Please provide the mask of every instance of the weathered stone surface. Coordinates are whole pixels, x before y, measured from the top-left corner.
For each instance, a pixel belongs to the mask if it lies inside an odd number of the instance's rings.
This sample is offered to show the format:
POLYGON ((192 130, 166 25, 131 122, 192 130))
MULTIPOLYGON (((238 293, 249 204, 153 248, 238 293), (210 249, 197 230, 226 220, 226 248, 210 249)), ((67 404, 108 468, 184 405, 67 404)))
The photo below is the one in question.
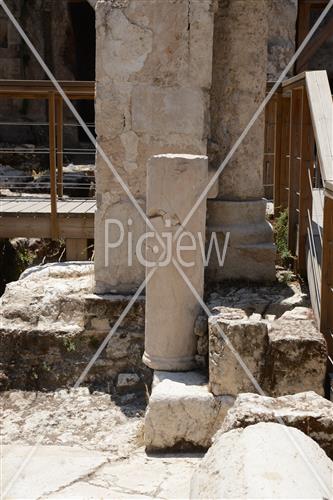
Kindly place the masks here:
POLYGON ((317 443, 297 429, 273 423, 260 423, 243 429, 238 429, 225 433, 218 433, 214 440, 214 444, 207 453, 192 477, 190 498, 194 499, 203 498, 218 499, 222 498, 263 499, 327 498, 331 496, 332 486, 333 463, 317 443))
MULTIPOLYGON (((203 0, 199 2, 154 0, 131 0, 124 2, 110 2, 98 1, 96 5, 97 64, 96 71, 96 130, 99 143, 145 211, 146 185, 146 166, 149 158, 160 153, 177 153, 206 154, 209 125, 209 90, 211 85, 214 8, 214 0, 203 0)), ((99 292, 130 292, 135 290, 144 279, 144 267, 139 265, 135 252, 135 245, 144 230, 143 221, 139 220, 135 209, 101 157, 97 155, 97 202, 95 252, 96 285, 99 292), (133 264, 129 267, 127 257, 127 244, 110 252, 110 265, 105 264, 105 219, 118 217, 125 227, 125 241, 128 234, 127 220, 129 216, 133 221, 133 264)))
MULTIPOLYGON (((278 396, 311 390, 323 395, 323 384, 326 366, 326 345, 323 335, 319 333, 313 319, 313 311, 308 307, 308 299, 306 295, 296 283, 258 287, 225 286, 208 297, 208 304, 213 315, 209 320, 209 354, 210 386, 215 394, 236 394, 246 391, 254 391, 253 385, 242 367, 225 343, 218 329, 219 324, 239 354, 261 387, 269 396, 278 396), (256 336, 255 352, 262 352, 260 357, 248 359, 250 352, 254 347, 245 334, 247 321, 253 324, 261 324, 259 330, 262 334, 256 336), (237 378, 231 376, 233 369, 237 374, 237 378), (243 335, 238 334, 243 330, 243 335)), ((199 337, 198 349, 205 344, 204 338, 199 337)))
POLYGON ((210 294, 208 298, 208 304, 213 313, 218 313, 221 306, 245 310, 247 317, 254 313, 258 313, 263 315, 270 314, 279 317, 285 312, 293 309, 297 307, 309 307, 310 303, 308 294, 303 290, 298 282, 284 283, 273 283, 267 286, 259 285, 226 285, 222 286, 216 291, 210 294))
POLYGON ((297 428, 315 440, 324 450, 331 459, 333 458, 333 403, 325 399, 314 392, 306 392, 293 395, 284 396, 276 398, 266 397, 255 394, 240 394, 224 419, 221 429, 224 433, 236 428, 243 428, 261 422, 274 422, 281 423, 280 418, 285 425, 297 428))
MULTIPOLYGON (((72 264, 52 264, 27 270, 17 282, 10 283, 1 299, 0 334, 0 369, 8 378, 8 387, 50 389, 74 384, 77 379, 128 303, 130 297, 111 295, 100 296, 92 293, 94 287, 93 264, 89 263, 72 264)), ((143 364, 141 360, 144 344, 144 298, 140 296, 87 376, 86 383, 112 389, 119 373, 136 371, 142 380, 148 382, 150 378, 150 372, 143 364)))
MULTIPOLYGON (((268 40, 268 56, 267 77, 268 81, 276 81, 291 59, 295 51, 296 31, 296 23, 298 11, 298 0, 281 0, 277 2, 274 0, 268 0, 268 21, 269 25, 268 40)), ((288 76, 292 76, 292 67, 290 71, 288 76)))
POLYGON ((275 263, 276 251, 273 239, 272 225, 266 219, 266 200, 248 201, 232 201, 208 200, 207 239, 211 238, 212 233, 216 233, 219 248, 221 254, 227 233, 230 235, 224 265, 220 264, 215 250, 212 254, 206 274, 208 281, 215 283, 226 279, 239 280, 243 279, 255 282, 275 281, 275 263))
POLYGON ((109 457, 119 458, 134 452, 142 444, 139 438, 142 434, 145 406, 145 399, 137 393, 131 392, 117 397, 116 401, 108 394, 94 391, 92 395, 87 387, 81 387, 70 391, 63 389, 52 392, 18 391, 7 391, 0 394, 2 437, 3 444, 12 445, 33 446, 40 437, 42 445, 58 445, 84 448, 101 452, 107 452, 109 457))
POLYGON ((254 321, 248 318, 244 319, 242 312, 237 319, 229 319, 225 319, 223 315, 219 316, 212 316, 209 320, 209 383, 211 391, 216 395, 226 394, 235 395, 241 392, 247 392, 255 390, 251 381, 237 358, 238 355, 259 384, 262 382, 263 370, 268 339, 267 332, 267 325, 260 321, 254 321), (227 344, 231 343, 232 348, 227 344))
MULTIPOLYGON (((15 483, 15 498, 26 498, 29 491, 29 498, 101 498, 114 499, 189 498, 190 478, 203 453, 190 453, 147 455, 143 447, 143 418, 145 403, 142 397, 132 393, 117 397, 115 402, 108 394, 96 393, 90 394, 86 387, 70 392, 63 390, 53 393, 12 391, 0 394, 2 454, 2 494, 12 475, 13 466, 19 467, 27 456, 33 452, 34 460, 21 472, 25 477, 19 478, 15 483), (95 469, 84 467, 88 462, 81 462, 80 457, 88 454, 92 464, 97 455, 105 458, 105 463, 95 469), (34 445, 41 436, 45 437, 35 450, 34 445), (67 460, 61 464, 63 457, 67 460)), ((5 497, 13 498, 10 490, 5 497)))
POLYGON ((15 446, 5 447, 3 456, 5 473, 4 482, 4 488, 9 487, 8 496, 12 498, 18 498, 28 491, 30 498, 40 498, 42 494, 46 499, 50 493, 54 492, 63 487, 72 483, 79 475, 88 476, 93 473, 104 464, 107 463, 107 457, 99 452, 90 451, 88 454, 86 450, 78 448, 45 446, 39 447, 38 452, 31 457, 25 469, 17 479, 11 485, 11 480, 15 475, 23 462, 31 451, 31 447, 15 446), (52 474, 50 474, 49 463, 52 463, 52 474), (33 476, 34 480, 30 481, 33 476))
MULTIPOLYGON (((211 138, 217 152, 213 163, 219 165, 226 156, 245 128, 265 96, 267 77, 267 59, 268 3, 261 0, 239 0, 235 1, 219 0, 219 7, 215 19, 213 61, 213 79, 211 97, 211 138)), ((263 165, 264 137, 263 114, 259 117, 220 177, 220 187, 219 198, 227 200, 253 200, 263 197, 263 165)))
POLYGON ((147 449, 160 449, 180 447, 201 447, 206 448, 210 446, 212 437, 223 421, 227 411, 234 402, 234 398, 230 397, 215 398, 208 390, 205 378, 196 372, 179 373, 163 372, 155 372, 153 388, 150 398, 145 419, 145 428, 144 439, 147 449))
POLYGON ((151 368, 159 370, 186 371, 195 368, 195 356, 197 348, 197 340, 194 334, 194 322, 201 308, 196 297, 171 260, 175 259, 199 296, 203 297, 204 279, 204 265, 201 250, 204 246, 205 237, 206 203, 205 198, 198 207, 195 214, 186 225, 170 248, 169 242, 183 225, 185 219, 207 184, 208 178, 208 160, 206 156, 179 155, 167 155, 154 156, 148 164, 147 191, 147 213, 155 230, 166 246, 164 254, 155 234, 147 239, 147 278, 151 272, 153 265, 158 267, 146 284, 146 313, 144 362, 151 368), (157 264, 162 257, 162 263, 157 264))
POLYGON ((134 388, 140 384, 140 379, 138 375, 134 373, 122 373, 118 375, 117 384, 117 389, 124 390, 126 390, 134 388))
POLYGON ((327 355, 327 349, 324 337, 318 330, 315 322, 310 320, 286 319, 282 318, 272 323, 269 333, 269 343, 266 358, 265 378, 264 387, 268 394, 274 396, 279 396, 312 390, 321 395, 325 394, 323 385, 326 371, 327 355))

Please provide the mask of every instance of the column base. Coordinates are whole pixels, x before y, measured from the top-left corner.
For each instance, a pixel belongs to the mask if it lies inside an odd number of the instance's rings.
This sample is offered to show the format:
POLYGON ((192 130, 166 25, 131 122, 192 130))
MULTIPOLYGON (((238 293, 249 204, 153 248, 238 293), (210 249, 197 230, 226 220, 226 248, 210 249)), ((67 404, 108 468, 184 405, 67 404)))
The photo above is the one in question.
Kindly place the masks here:
POLYGON ((208 200, 207 240, 210 241, 211 236, 215 231, 219 249, 221 255, 226 235, 229 231, 230 235, 224 265, 220 265, 214 248, 206 270, 206 281, 215 283, 224 280, 245 280, 255 282, 270 282, 276 279, 275 263, 276 255, 276 248, 274 243, 272 226, 266 219, 266 199, 251 201, 230 201, 208 200))
POLYGON ((142 359, 145 365, 152 369, 162 371, 188 371, 193 370, 196 366, 196 364, 194 356, 188 357, 164 358, 149 355, 145 350, 142 359))

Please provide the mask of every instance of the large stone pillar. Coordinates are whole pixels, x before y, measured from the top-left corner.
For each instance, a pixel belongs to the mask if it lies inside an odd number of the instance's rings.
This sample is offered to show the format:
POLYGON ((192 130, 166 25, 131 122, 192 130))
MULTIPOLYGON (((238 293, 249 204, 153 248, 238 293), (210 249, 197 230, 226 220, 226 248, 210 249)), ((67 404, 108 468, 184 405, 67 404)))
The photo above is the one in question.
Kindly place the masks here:
MULTIPOLYGON (((96 127, 98 142, 145 211, 146 167, 148 159, 155 154, 178 152, 206 155, 209 129, 209 93, 211 84, 214 12, 213 7, 215 0, 98 0, 96 7, 97 55, 96 76, 96 127)), ((95 224, 95 265, 96 287, 98 292, 133 292, 144 279, 144 268, 138 261, 135 254, 136 242, 144 230, 145 224, 101 157, 97 155, 96 175, 97 209, 95 224), (110 218, 121 222, 122 229, 115 223, 109 224, 110 218), (123 229, 123 242, 116 247, 115 243, 120 239, 123 229), (129 242, 129 229, 132 240, 129 242), (127 258, 130 252, 132 259, 127 258)))
MULTIPOLYGON (((215 168, 219 166, 241 134, 264 98, 266 89, 268 12, 268 2, 261 0, 219 0, 219 8, 215 17, 213 65, 213 80, 211 100, 211 160, 215 168)), ((265 202, 261 201, 263 194, 264 118, 262 113, 220 177, 218 199, 208 203, 208 232, 216 231, 219 242, 223 243, 226 233, 230 231, 230 240, 224 267, 220 267, 216 260, 212 259, 206 276, 213 281, 219 281, 224 278, 259 280, 271 280, 275 277, 273 236, 271 227, 265 218, 265 202)))
MULTIPOLYGON (((172 262, 171 257, 175 258, 196 291, 202 298, 204 283, 204 265, 202 252, 205 246, 206 200, 205 198, 172 247, 172 253, 168 252, 166 258, 163 254, 162 262, 158 263, 161 258, 161 252, 157 251, 158 245, 156 238, 147 238, 147 261, 158 266, 146 287, 146 314, 144 362, 153 369, 171 371, 189 371, 195 366, 196 340, 194 333, 194 322, 200 311, 200 304, 172 262)), ((147 213, 156 231, 168 247, 167 242, 182 225, 185 218, 208 183, 208 158, 204 156, 180 155, 160 155, 152 158, 148 164, 147 181, 147 213)), ((147 267, 147 273, 151 272, 151 267, 147 267)))

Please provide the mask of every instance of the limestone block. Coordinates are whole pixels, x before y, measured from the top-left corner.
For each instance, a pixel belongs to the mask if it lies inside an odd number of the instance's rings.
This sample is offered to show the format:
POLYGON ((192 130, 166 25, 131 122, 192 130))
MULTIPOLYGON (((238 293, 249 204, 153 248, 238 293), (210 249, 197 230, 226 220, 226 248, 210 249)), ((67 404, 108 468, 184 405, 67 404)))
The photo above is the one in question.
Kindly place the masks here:
MULTIPOLYGON (((135 292, 144 279, 144 267, 137 257, 137 247, 139 239, 145 231, 146 225, 145 221, 131 202, 128 200, 109 205, 105 203, 102 207, 98 207, 95 216, 95 278, 96 284, 95 289, 97 293, 106 293, 113 292, 122 293, 135 292)), ((141 251, 144 252, 144 247, 140 245, 141 251)))
POLYGON ((281 419, 287 425, 297 428, 309 436, 320 445, 331 459, 333 458, 333 403, 313 392, 306 392, 293 395, 284 396, 276 398, 266 397, 256 394, 240 394, 231 409, 229 410, 221 428, 224 433, 236 428, 243 428, 261 422, 278 422, 277 418, 281 419))
POLYGON ((252 281, 273 281, 275 277, 275 263, 276 251, 273 239, 273 232, 271 224, 266 219, 266 200, 248 201, 232 201, 208 200, 207 238, 209 242, 212 234, 216 233, 219 248, 223 250, 226 233, 230 234, 224 266, 219 263, 216 251, 212 252, 206 275, 208 280, 212 282, 218 282, 224 279, 246 279, 252 281))
POLYGON ((306 391, 314 391, 321 395, 325 394, 323 386, 326 371, 327 353, 326 343, 324 337, 318 330, 314 321, 294 320, 281 319, 272 323, 269 333, 269 344, 267 354, 264 389, 272 396, 282 396, 288 394, 293 394, 306 391))
POLYGON ((226 319, 223 315, 210 317, 209 322, 209 382, 211 391, 216 395, 226 394, 235 395, 241 392, 247 392, 255 390, 251 381, 227 344, 221 334, 221 331, 229 342, 230 342, 259 384, 261 383, 268 338, 267 331, 267 326, 264 322, 246 319, 240 314, 238 319, 226 319))
MULTIPOLYGON (((96 129, 98 143, 129 187, 133 195, 145 208, 146 188, 146 166, 149 158, 156 154, 182 151, 184 153, 206 154, 209 129, 209 116, 214 18, 214 0, 203 0, 199 2, 178 1, 150 0, 120 0, 108 2, 99 0, 96 5, 97 58, 96 65, 96 129)), ((131 293, 144 280, 144 270, 135 264, 130 270, 124 257, 126 248, 120 254, 118 249, 110 251, 111 267, 105 266, 105 218, 117 218, 120 212, 132 213, 134 235, 142 234, 142 223, 128 207, 128 199, 122 188, 116 181, 103 159, 97 154, 96 167, 96 186, 98 210, 96 216, 95 257, 96 281, 98 291, 108 292, 112 290, 131 293)))
MULTIPOLYGON (((177 252, 178 242, 169 249, 146 286, 146 318, 144 362, 151 368, 160 370, 187 371, 195 367, 196 339, 194 332, 194 324, 200 310, 200 306, 195 296, 172 262, 171 257, 176 259, 197 293, 202 297, 204 280, 204 266, 201 252, 202 244, 205 238, 206 200, 203 200, 179 238, 181 244, 188 247, 187 251, 177 252)), ((206 156, 174 155, 158 155, 151 159, 148 165, 147 192, 147 213, 156 231, 166 244, 182 224, 185 218, 205 187, 208 177, 208 162, 206 156)), ((147 242, 147 260, 155 266, 162 254, 156 238, 149 238, 147 242)))
POLYGON ((140 133, 148 133, 151 135, 160 136, 164 134, 186 134, 202 138, 204 134, 205 123, 204 116, 207 104, 206 99, 206 95, 200 90, 184 88, 162 88, 151 85, 137 85, 133 91, 132 97, 133 101, 132 108, 132 122, 134 130, 140 133))
POLYGON ((205 378, 197 372, 178 373, 157 371, 154 375, 154 383, 145 418, 145 427, 144 436, 145 444, 148 449, 161 449, 192 446, 206 448, 210 446, 212 437, 221 424, 227 411, 233 403, 234 399, 229 397, 215 398, 208 390, 205 378))
POLYGON ((330 498, 332 490, 332 482, 333 466, 331 461, 317 443, 297 429, 274 423, 261 423, 242 429, 236 429, 226 433, 218 433, 215 438, 214 443, 192 476, 190 499, 219 499, 224 498, 261 499, 330 498))
MULTIPOLYGON (((213 74, 211 112, 211 138, 215 148, 216 154, 213 160, 214 165, 220 165, 240 136, 265 97, 267 77, 267 63, 268 3, 260 0, 238 0, 236 1, 220 1, 214 28, 213 74)), ((263 188, 264 117, 262 113, 256 121, 225 169, 220 177, 219 197, 230 200, 245 199, 257 199, 262 197, 263 188)))

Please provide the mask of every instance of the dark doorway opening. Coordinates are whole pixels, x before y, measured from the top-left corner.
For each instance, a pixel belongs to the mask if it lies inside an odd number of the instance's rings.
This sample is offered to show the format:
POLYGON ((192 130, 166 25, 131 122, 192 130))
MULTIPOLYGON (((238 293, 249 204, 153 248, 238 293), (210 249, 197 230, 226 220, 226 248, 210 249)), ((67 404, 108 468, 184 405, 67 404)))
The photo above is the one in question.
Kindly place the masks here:
MULTIPOLYGON (((96 34, 95 25, 95 13, 93 9, 86 0, 78 1, 73 2, 69 0, 68 8, 73 31, 75 48, 75 60, 74 73, 76 80, 85 81, 95 81, 96 34)), ((95 124, 94 101, 77 101, 77 108, 79 113, 86 123, 95 124)), ((87 142, 87 137, 84 131, 80 127, 79 132, 79 140, 83 142, 87 142)))

